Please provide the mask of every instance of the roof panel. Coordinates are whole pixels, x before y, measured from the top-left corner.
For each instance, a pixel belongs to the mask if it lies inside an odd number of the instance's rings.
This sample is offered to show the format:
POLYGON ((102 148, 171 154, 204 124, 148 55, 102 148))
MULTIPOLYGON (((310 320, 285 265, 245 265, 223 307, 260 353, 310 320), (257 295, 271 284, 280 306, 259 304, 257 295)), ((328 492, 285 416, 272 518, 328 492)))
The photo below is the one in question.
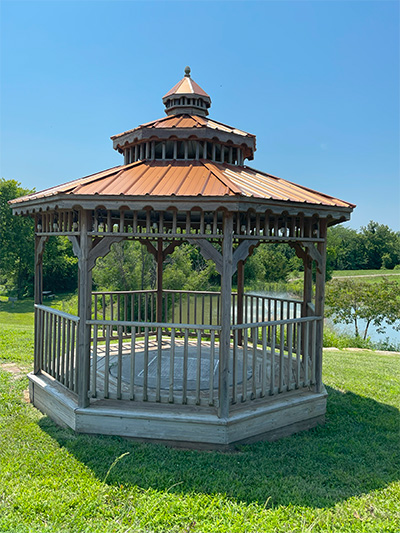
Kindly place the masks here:
POLYGON ((210 162, 204 160, 196 161, 153 161, 142 161, 128 165, 114 168, 77 180, 14 200, 10 204, 18 204, 31 200, 44 198, 60 194, 85 195, 143 196, 147 195, 158 196, 216 196, 233 195, 268 199, 272 201, 284 201, 320 205, 353 208, 354 205, 285 180, 250 168, 210 162))

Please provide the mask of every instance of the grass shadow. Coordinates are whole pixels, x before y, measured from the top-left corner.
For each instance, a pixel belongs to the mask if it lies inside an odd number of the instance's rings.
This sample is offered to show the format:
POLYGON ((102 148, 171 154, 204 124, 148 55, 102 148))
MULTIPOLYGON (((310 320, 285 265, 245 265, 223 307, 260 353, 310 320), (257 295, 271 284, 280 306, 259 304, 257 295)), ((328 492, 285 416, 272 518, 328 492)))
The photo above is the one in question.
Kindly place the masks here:
POLYGON ((387 486, 391 482, 400 479, 399 466, 399 411, 395 408, 355 394, 328 388, 329 395, 328 400, 327 421, 325 425, 272 443, 264 442, 238 447, 236 453, 211 452, 173 449, 161 445, 143 444, 116 437, 79 435, 70 430, 58 427, 46 416, 39 421, 40 427, 94 472, 99 479, 114 484, 181 493, 225 494, 230 498, 247 503, 256 502, 263 504, 268 500, 268 505, 296 505, 314 507, 330 507, 343 500, 387 486), (116 463, 107 476, 108 471, 114 460, 125 453, 130 453, 116 463))

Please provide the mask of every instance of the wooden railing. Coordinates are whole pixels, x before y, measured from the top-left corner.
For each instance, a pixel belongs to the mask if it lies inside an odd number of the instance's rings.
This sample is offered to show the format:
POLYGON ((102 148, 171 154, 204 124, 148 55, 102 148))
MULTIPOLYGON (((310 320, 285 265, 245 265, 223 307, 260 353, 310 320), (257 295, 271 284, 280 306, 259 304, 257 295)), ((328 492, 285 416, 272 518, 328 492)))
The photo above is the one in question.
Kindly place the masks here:
POLYGON ((245 293, 244 296, 244 323, 251 323, 275 320, 285 320, 293 318, 297 318, 301 316, 301 310, 302 302, 298 300, 273 296, 245 293))
POLYGON ((243 402, 303 387, 310 387, 315 383, 316 339, 316 326, 321 317, 306 317, 272 321, 235 325, 231 328, 234 333, 232 371, 232 403, 243 402))
MULTIPOLYGON (((89 397, 121 400, 219 407, 222 391, 219 381, 220 349, 220 336, 222 329, 220 322, 221 297, 218 292, 163 291, 163 314, 168 320, 156 322, 156 291, 151 291, 93 293, 92 319, 86 322, 91 334, 90 373, 89 397)), ((235 404, 315 385, 318 370, 316 337, 321 317, 311 316, 301 317, 301 301, 249 294, 244 297, 244 324, 237 324, 236 294, 232 294, 232 325, 230 329, 231 339, 228 356, 227 386, 230 403, 235 404)), ((76 393, 79 373, 77 353, 77 326, 80 318, 40 305, 36 305, 35 369, 46 373, 76 393)))
POLYGON ((46 306, 35 304, 35 369, 45 372, 72 391, 77 392, 78 369, 77 362, 77 326, 79 322, 79 318, 70 314, 53 309, 46 306))
POLYGON ((218 391, 214 378, 214 370, 218 361, 218 333, 221 326, 185 324, 125 321, 116 322, 109 320, 92 320, 88 322, 92 329, 93 343, 91 373, 91 396, 96 397, 170 403, 205 405, 218 405, 218 391), (99 343, 99 333, 105 331, 105 344, 99 343), (124 342, 127 329, 130 333, 128 342, 124 342), (118 343, 110 343, 116 335, 118 343))

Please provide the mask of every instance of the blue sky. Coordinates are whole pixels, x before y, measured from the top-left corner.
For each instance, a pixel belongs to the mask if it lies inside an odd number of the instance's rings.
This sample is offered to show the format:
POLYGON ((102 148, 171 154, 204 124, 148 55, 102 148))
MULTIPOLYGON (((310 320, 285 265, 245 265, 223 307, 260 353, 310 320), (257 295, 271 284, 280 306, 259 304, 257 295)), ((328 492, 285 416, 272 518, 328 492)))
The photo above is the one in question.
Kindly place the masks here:
POLYGON ((123 163, 121 156, 113 150, 110 136, 165 115, 161 98, 183 75, 185 66, 190 64, 193 79, 212 97, 210 117, 257 135, 257 152, 251 166, 357 204, 350 225, 356 229, 373 219, 400 231, 399 124, 399 3, 395 1, 162 1, 35 1, 1 0, 1 177, 19 180, 25 188, 42 189, 123 163))

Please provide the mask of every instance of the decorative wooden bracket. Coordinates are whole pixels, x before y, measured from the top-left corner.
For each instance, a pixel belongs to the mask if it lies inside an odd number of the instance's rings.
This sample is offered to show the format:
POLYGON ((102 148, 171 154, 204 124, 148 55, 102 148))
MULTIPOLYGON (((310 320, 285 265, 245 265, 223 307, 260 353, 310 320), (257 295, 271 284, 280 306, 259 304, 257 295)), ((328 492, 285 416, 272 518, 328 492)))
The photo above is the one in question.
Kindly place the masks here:
POLYGON ((218 273, 222 275, 223 264, 223 260, 222 255, 209 241, 201 239, 197 240, 192 239, 188 238, 187 240, 189 243, 199 247, 202 255, 206 261, 210 259, 214 261, 218 273))
MULTIPOLYGON (((163 261, 167 258, 166 257, 174 251, 174 249, 182 243, 182 241, 176 240, 174 240, 164 249, 162 253, 162 257, 163 261)), ((158 255, 158 251, 150 241, 146 239, 139 239, 139 242, 146 247, 150 254, 151 254, 157 259, 158 255)))
POLYGON ((92 270, 95 265, 96 260, 100 257, 103 257, 109 253, 112 244, 119 242, 124 239, 124 237, 116 236, 106 236, 101 239, 94 247, 90 249, 88 259, 88 271, 92 270))
POLYGON ((308 258, 316 262, 316 266, 319 272, 322 272, 323 266, 323 259, 320 253, 314 245, 309 243, 303 244, 304 250, 300 243, 289 243, 291 247, 295 250, 297 256, 305 262, 308 258))
POLYGON ((260 243, 255 242, 251 240, 243 240, 235 250, 232 257, 232 275, 234 275, 237 270, 237 266, 239 261, 244 261, 251 255, 253 251, 260 243))
POLYGON ((44 250, 44 246, 49 237, 45 236, 41 236, 36 239, 35 259, 35 265, 39 264, 42 260, 42 258, 44 250))
POLYGON ((79 261, 81 257, 81 253, 80 244, 77 236, 68 236, 68 238, 72 244, 74 255, 78 258, 78 262, 79 261))
MULTIPOLYGON (((218 273, 222 274, 223 260, 222 254, 207 240, 195 240, 187 239, 189 243, 199 247, 203 256, 206 260, 210 259, 214 261, 218 273)), ((245 240, 234 250, 232 257, 232 277, 237 270, 238 261, 245 260, 251 254, 253 249, 259 244, 251 240, 245 240)))

